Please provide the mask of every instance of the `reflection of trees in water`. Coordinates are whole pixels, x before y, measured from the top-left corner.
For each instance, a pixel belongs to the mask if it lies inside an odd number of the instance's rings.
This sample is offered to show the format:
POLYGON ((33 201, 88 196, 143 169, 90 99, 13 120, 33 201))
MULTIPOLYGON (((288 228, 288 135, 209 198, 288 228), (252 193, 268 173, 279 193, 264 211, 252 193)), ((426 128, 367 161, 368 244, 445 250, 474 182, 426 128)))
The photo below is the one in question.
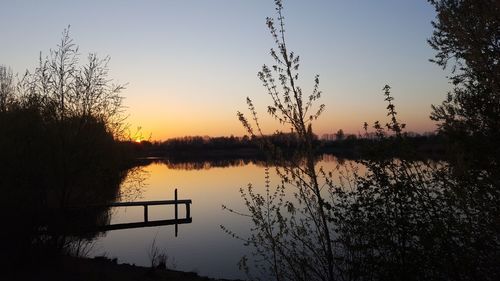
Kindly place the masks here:
POLYGON ((218 168, 235 167, 244 166, 254 162, 250 160, 236 159, 230 160, 215 160, 209 161, 187 162, 173 162, 166 159, 160 162, 165 165, 170 169, 191 170, 205 170, 213 168, 218 168))
MULTIPOLYGON (((137 185, 135 178, 143 179, 140 175, 141 170, 133 167, 131 172, 135 181, 127 183, 126 193, 121 192, 120 186, 125 179, 126 171, 115 170, 104 173, 98 168, 87 168, 96 175, 90 180, 66 177, 73 184, 65 189, 69 199, 64 206, 60 206, 57 201, 49 200, 38 190, 19 186, 21 192, 3 192, 10 203, 2 204, 3 230, 1 236, 1 258, 8 258, 15 264, 26 259, 36 261, 44 260, 50 256, 62 254, 84 255, 88 250, 94 239, 103 234, 93 230, 97 227, 109 224, 112 215, 110 209, 103 207, 81 208, 83 206, 88 206, 113 202, 120 198, 131 198, 140 195, 141 185, 137 185)), ((53 186, 46 194, 61 194, 61 190, 53 186)), ((37 178, 31 178, 25 177, 24 180, 36 186, 37 178)), ((17 180, 4 177, 3 182, 17 180)))
POLYGON ((143 167, 132 167, 127 170, 114 174, 108 174, 104 177, 99 177, 97 180, 104 183, 114 181, 113 185, 99 187, 91 190, 87 189, 85 199, 63 208, 50 208, 45 210, 43 219, 37 227, 40 232, 34 236, 33 247, 41 249, 45 252, 48 251, 59 252, 75 256, 86 256, 92 249, 95 239, 102 236, 105 233, 94 230, 109 224, 113 213, 112 209, 101 205, 121 200, 132 201, 141 197, 143 189, 148 175, 143 167), (109 190, 103 194, 102 190, 109 190))
MULTIPOLYGON (((269 167, 269 165, 280 166, 288 166, 299 163, 304 163, 305 159, 294 159, 293 154, 289 154, 288 158, 284 157, 278 161, 275 159, 265 159, 261 157, 230 157, 224 156, 216 158, 212 157, 196 157, 192 156, 186 157, 157 157, 143 158, 137 161, 138 167, 154 163, 158 163, 166 165, 169 169, 188 170, 205 170, 213 168, 239 167, 251 164, 262 168, 269 167)), ((349 161, 355 161, 355 160, 334 154, 326 153, 314 155, 313 160, 316 166, 318 162, 335 163, 342 165, 349 161)), ((439 161, 432 160, 433 163, 439 163, 439 161)), ((424 161, 426 157, 422 157, 422 161, 424 161)))
POLYGON ((259 165, 261 161, 257 160, 245 159, 229 159, 207 160, 198 160, 182 161, 165 158, 160 160, 154 161, 166 165, 169 169, 188 170, 205 170, 213 168, 219 168, 236 167, 245 166, 251 164, 259 165))
POLYGON ((141 168, 132 168, 129 170, 97 177, 93 180, 104 183, 90 188, 80 181, 79 185, 86 190, 71 190, 72 194, 78 194, 83 196, 74 196, 80 200, 73 200, 64 207, 54 206, 47 206, 31 210, 31 212, 37 212, 38 221, 29 227, 33 230, 32 236, 34 236, 33 247, 48 251, 76 254, 80 255, 84 253, 83 249, 95 239, 103 234, 94 230, 98 227, 106 225, 110 223, 112 213, 110 208, 101 206, 125 198, 129 199, 136 198, 140 196, 145 177, 141 168), (105 185, 105 184, 113 181, 113 184, 105 185), (125 189, 121 186, 125 183, 125 189))
POLYGON ((333 162, 334 163, 338 163, 342 165, 345 163, 346 159, 332 154, 323 154, 320 156, 320 160, 327 163, 333 162))
POLYGON ((135 166, 127 169, 127 174, 125 178, 122 182, 120 186, 118 198, 121 201, 134 201, 142 197, 142 193, 146 185, 146 181, 150 174, 141 166, 135 166))
MULTIPOLYGON (((169 169, 188 170, 207 170, 213 168, 242 167, 251 164, 263 168, 268 167, 270 163, 280 166, 298 162, 303 162, 305 159, 286 159, 278 161, 270 159, 269 160, 265 160, 258 157, 253 158, 249 157, 245 158, 239 158, 221 157, 216 159, 201 157, 197 158, 190 156, 192 157, 170 157, 158 158, 156 157, 140 159, 137 164, 139 166, 147 165, 153 163, 158 163, 166 165, 169 169)), ((321 154, 314 157, 315 164, 320 161, 341 163, 346 160, 335 156, 327 154, 321 154)))
MULTIPOLYGON (((83 181, 75 185, 86 190, 72 190, 72 194, 81 194, 80 200, 73 201, 65 207, 40 205, 21 209, 12 208, 12 213, 7 213, 3 210, 3 215, 11 215, 10 219, 4 221, 5 225, 2 232, 2 250, 0 254, 2 259, 9 258, 6 263, 18 266, 22 263, 30 264, 34 262, 34 266, 43 266, 44 262, 63 254, 74 256, 87 256, 93 249, 94 241, 105 233, 95 230, 109 224, 113 213, 113 208, 95 205, 110 203, 120 200, 133 200, 141 196, 147 174, 142 167, 134 167, 122 171, 118 170, 113 173, 99 173, 99 169, 92 169, 97 175, 92 181, 103 183, 90 189, 83 181)), ((12 202, 22 202, 23 198, 9 197, 12 202)))

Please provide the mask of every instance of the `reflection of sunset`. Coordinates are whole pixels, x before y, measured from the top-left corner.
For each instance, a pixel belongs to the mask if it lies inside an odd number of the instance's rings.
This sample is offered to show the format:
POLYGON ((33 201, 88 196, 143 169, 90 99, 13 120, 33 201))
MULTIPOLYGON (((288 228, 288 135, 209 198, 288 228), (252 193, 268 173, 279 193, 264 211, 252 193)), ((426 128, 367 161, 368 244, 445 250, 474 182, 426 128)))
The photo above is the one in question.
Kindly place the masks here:
MULTIPOLYGON (((148 177, 145 182, 146 186, 140 200, 163 200, 172 198, 176 187, 179 193, 179 198, 188 198, 193 200, 193 213, 197 215, 196 219, 202 218, 206 216, 211 217, 221 212, 221 205, 230 203, 233 204, 241 204, 239 189, 244 188, 249 184, 252 184, 256 190, 264 191, 265 167, 263 162, 256 163, 241 161, 236 161, 232 162, 227 162, 227 166, 221 166, 217 167, 209 162, 198 164, 190 162, 175 164, 152 163, 144 168, 148 177)), ((326 171, 335 171, 339 162, 338 158, 331 156, 324 156, 322 161, 317 162, 318 169, 320 166, 326 171)), ((270 166, 271 187, 280 183, 280 179, 275 172, 275 168, 270 166)), ((346 160, 342 164, 349 165, 354 165, 358 166, 354 161, 346 160)), ((359 171, 364 174, 364 168, 359 171)), ((237 208, 244 209, 243 205, 237 208)))
MULTIPOLYGON (((147 250, 155 236, 159 245, 167 247, 169 257, 175 258, 180 270, 192 270, 193 263, 200 272, 210 273, 215 272, 225 272, 228 276, 242 277, 233 263, 244 254, 245 249, 238 240, 228 240, 226 234, 219 229, 221 224, 234 226, 236 230, 242 232, 248 228, 249 221, 245 218, 235 216, 222 209, 223 204, 243 212, 244 209, 238 189, 246 187, 248 183, 252 183, 257 190, 263 190, 264 182, 264 167, 251 164, 212 168, 212 164, 204 164, 205 169, 197 169, 198 165, 182 164, 171 166, 159 163, 154 163, 144 167, 147 177, 140 201, 173 199, 175 189, 177 188, 179 199, 192 199, 191 212, 193 223, 179 226, 179 236, 174 238, 174 228, 170 227, 134 229, 130 231, 112 231, 96 241, 96 247, 110 255, 120 257, 121 261, 148 266, 147 250), (214 249, 223 252, 223 255, 213 255, 214 249)), ((120 223, 140 221, 143 215, 143 207, 128 207, 113 209, 112 223, 120 223)), ((157 206, 149 208, 149 215, 152 220, 169 218, 174 214, 172 206, 157 206)), ((179 210, 179 217, 186 215, 183 205, 179 210)), ((278 182, 273 177, 273 184, 278 182)))
MULTIPOLYGON (((182 266, 190 265, 196 263, 201 272, 223 271, 230 275, 239 276, 236 268, 231 265, 243 255, 245 248, 235 240, 228 240, 226 234, 220 230, 220 225, 231 226, 237 233, 244 233, 248 230, 249 224, 248 218, 234 215, 222 209, 222 205, 244 213, 246 209, 241 199, 240 188, 246 189, 250 183, 256 192, 265 192, 265 166, 263 162, 241 161, 212 162, 208 161, 196 163, 190 162, 182 162, 174 165, 165 160, 165 163, 157 162, 143 167, 147 178, 140 201, 172 199, 177 187, 179 199, 192 199, 191 212, 193 223, 179 226, 179 237, 174 237, 173 227, 151 228, 139 229, 131 231, 117 231, 109 232, 107 236, 96 242, 99 247, 111 255, 119 256, 125 261, 138 264, 147 264, 148 259, 144 250, 159 231, 158 242, 163 245, 167 245, 170 254, 182 266), (224 252, 224 255, 213 255, 214 247, 224 252), (135 249, 125 251, 122 246, 124 244, 135 249), (205 262, 208 255, 212 258, 213 264, 205 262), (192 256, 198 256, 200 260, 194 261, 192 256)), ((126 208, 115 208, 112 223, 118 223, 140 221, 143 215, 143 207, 128 207, 126 208)), ((316 165, 327 171, 333 171, 334 178, 338 180, 338 175, 335 170, 340 161, 336 157, 324 155, 316 165)), ((152 220, 165 218, 173 216, 173 206, 157 206, 150 208, 149 216, 152 220)), ((280 183, 280 179, 277 175, 274 166, 269 169, 270 177, 270 187, 273 188, 280 183)), ((182 205, 179 209, 179 216, 184 216, 185 211, 182 205)), ((345 165, 356 165, 352 160, 344 160, 345 165)), ((294 199, 291 192, 288 199, 294 199)), ((360 172, 365 173, 362 168, 360 172)), ((191 268, 182 268, 186 270, 191 268)))

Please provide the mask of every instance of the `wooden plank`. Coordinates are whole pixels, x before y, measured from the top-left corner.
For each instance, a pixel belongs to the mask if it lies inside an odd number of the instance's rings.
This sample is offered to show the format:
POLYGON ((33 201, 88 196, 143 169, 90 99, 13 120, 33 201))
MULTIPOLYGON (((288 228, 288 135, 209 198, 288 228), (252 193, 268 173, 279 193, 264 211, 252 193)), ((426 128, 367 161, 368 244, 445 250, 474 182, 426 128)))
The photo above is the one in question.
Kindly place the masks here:
POLYGON ((92 227, 77 229, 61 229, 43 230, 39 233, 47 234, 68 235, 79 235, 87 233, 98 232, 103 232, 115 230, 131 229, 136 228, 152 227, 161 226, 183 224, 187 224, 192 222, 192 218, 176 219, 161 220, 142 222, 124 223, 108 225, 92 227))
POLYGON ((66 207, 69 209, 90 208, 94 208, 117 207, 138 206, 142 206, 146 205, 150 206, 157 205, 166 205, 185 204, 192 204, 192 200, 190 199, 183 199, 179 200, 167 200, 149 201, 145 201, 123 202, 116 202, 112 203, 102 204, 76 206, 66 207))
MULTIPOLYGON (((174 210, 175 208, 175 219, 177 222, 178 218, 178 198, 177 187, 174 192, 174 197, 175 205, 174 210)), ((177 237, 178 233, 178 225, 179 224, 175 223, 175 237, 177 237)))
POLYGON ((100 226, 86 227, 78 229, 73 229, 73 230, 61 228, 49 231, 40 231, 43 233, 64 234, 77 233, 79 234, 93 232, 101 232, 113 230, 158 226, 167 225, 175 225, 175 235, 177 238, 178 230, 178 224, 186 224, 192 222, 190 211, 190 205, 193 200, 187 199, 178 200, 178 196, 177 189, 174 190, 174 200, 141 201, 129 202, 117 202, 104 204, 100 204, 81 206, 73 206, 66 208, 68 210, 96 208, 126 207, 141 206, 144 208, 144 221, 142 222, 123 223, 110 225, 100 226), (156 205, 174 205, 174 214, 175 218, 173 219, 149 221, 148 212, 148 206, 153 206, 156 205), (178 205, 183 203, 186 207, 186 218, 182 219, 178 219, 178 205))
POLYGON ((161 220, 145 222, 124 223, 109 225, 98 227, 98 231, 108 231, 112 230, 129 229, 134 228, 151 227, 168 225, 183 224, 187 224, 192 222, 192 218, 187 218, 183 219, 179 219, 175 220, 176 219, 161 220))
POLYGON ((118 202, 101 205, 99 206, 108 207, 118 207, 133 206, 137 206, 150 205, 148 206, 157 205, 167 205, 184 204, 191 204, 193 200, 187 199, 184 199, 180 200, 170 200, 150 201, 145 201, 125 202, 118 202))

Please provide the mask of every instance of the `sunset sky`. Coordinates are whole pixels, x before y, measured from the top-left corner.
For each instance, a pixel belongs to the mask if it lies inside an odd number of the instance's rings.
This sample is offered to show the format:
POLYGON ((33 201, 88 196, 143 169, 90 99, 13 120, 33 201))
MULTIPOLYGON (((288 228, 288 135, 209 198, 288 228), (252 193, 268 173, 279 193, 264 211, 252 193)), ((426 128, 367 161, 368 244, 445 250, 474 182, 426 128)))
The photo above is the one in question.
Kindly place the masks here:
MULTIPOLYGON (((265 113, 270 100, 256 75, 263 64, 274 63, 268 53, 274 43, 265 24, 265 18, 275 14, 273 0, 267 0, 85 1, 22 1, 2 1, 0 7, 0 64, 8 66, 18 73, 35 68, 40 51, 46 55, 59 41, 64 28, 71 24, 71 35, 79 46, 83 62, 89 52, 95 52, 102 57, 111 56, 110 73, 115 82, 128 84, 123 93, 131 127, 141 126, 144 135, 156 140, 189 135, 228 136, 246 134, 236 116, 238 110, 247 112, 245 100, 248 95, 254 100, 267 133, 282 128, 265 113)), ((321 102, 326 105, 326 111, 312 127, 317 134, 332 133, 342 128, 346 133, 359 133, 364 121, 386 120, 384 103, 381 90, 385 84, 391 85, 398 112, 410 131, 422 132, 434 130, 434 124, 429 118, 431 104, 441 103, 450 87, 446 78, 447 72, 428 61, 435 54, 426 41, 432 34, 431 22, 435 16, 433 8, 424 0, 296 1, 285 1, 285 16, 288 47, 301 56, 301 76, 299 83, 306 93, 312 89, 314 74, 320 74, 321 102)))

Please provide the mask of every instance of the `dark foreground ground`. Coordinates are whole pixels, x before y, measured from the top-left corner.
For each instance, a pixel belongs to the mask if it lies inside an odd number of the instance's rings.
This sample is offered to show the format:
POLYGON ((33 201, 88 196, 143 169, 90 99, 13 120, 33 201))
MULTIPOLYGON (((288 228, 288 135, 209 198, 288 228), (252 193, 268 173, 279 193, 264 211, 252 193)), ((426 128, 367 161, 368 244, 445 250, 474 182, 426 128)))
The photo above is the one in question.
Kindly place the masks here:
POLYGON ((164 269, 155 269, 126 264, 118 264, 114 261, 100 257, 91 259, 85 258, 64 257, 36 268, 11 269, 12 274, 4 280, 21 280, 82 281, 129 281, 144 280, 195 281, 236 281, 238 280, 216 279, 200 276, 196 273, 190 272, 186 272, 164 269))

